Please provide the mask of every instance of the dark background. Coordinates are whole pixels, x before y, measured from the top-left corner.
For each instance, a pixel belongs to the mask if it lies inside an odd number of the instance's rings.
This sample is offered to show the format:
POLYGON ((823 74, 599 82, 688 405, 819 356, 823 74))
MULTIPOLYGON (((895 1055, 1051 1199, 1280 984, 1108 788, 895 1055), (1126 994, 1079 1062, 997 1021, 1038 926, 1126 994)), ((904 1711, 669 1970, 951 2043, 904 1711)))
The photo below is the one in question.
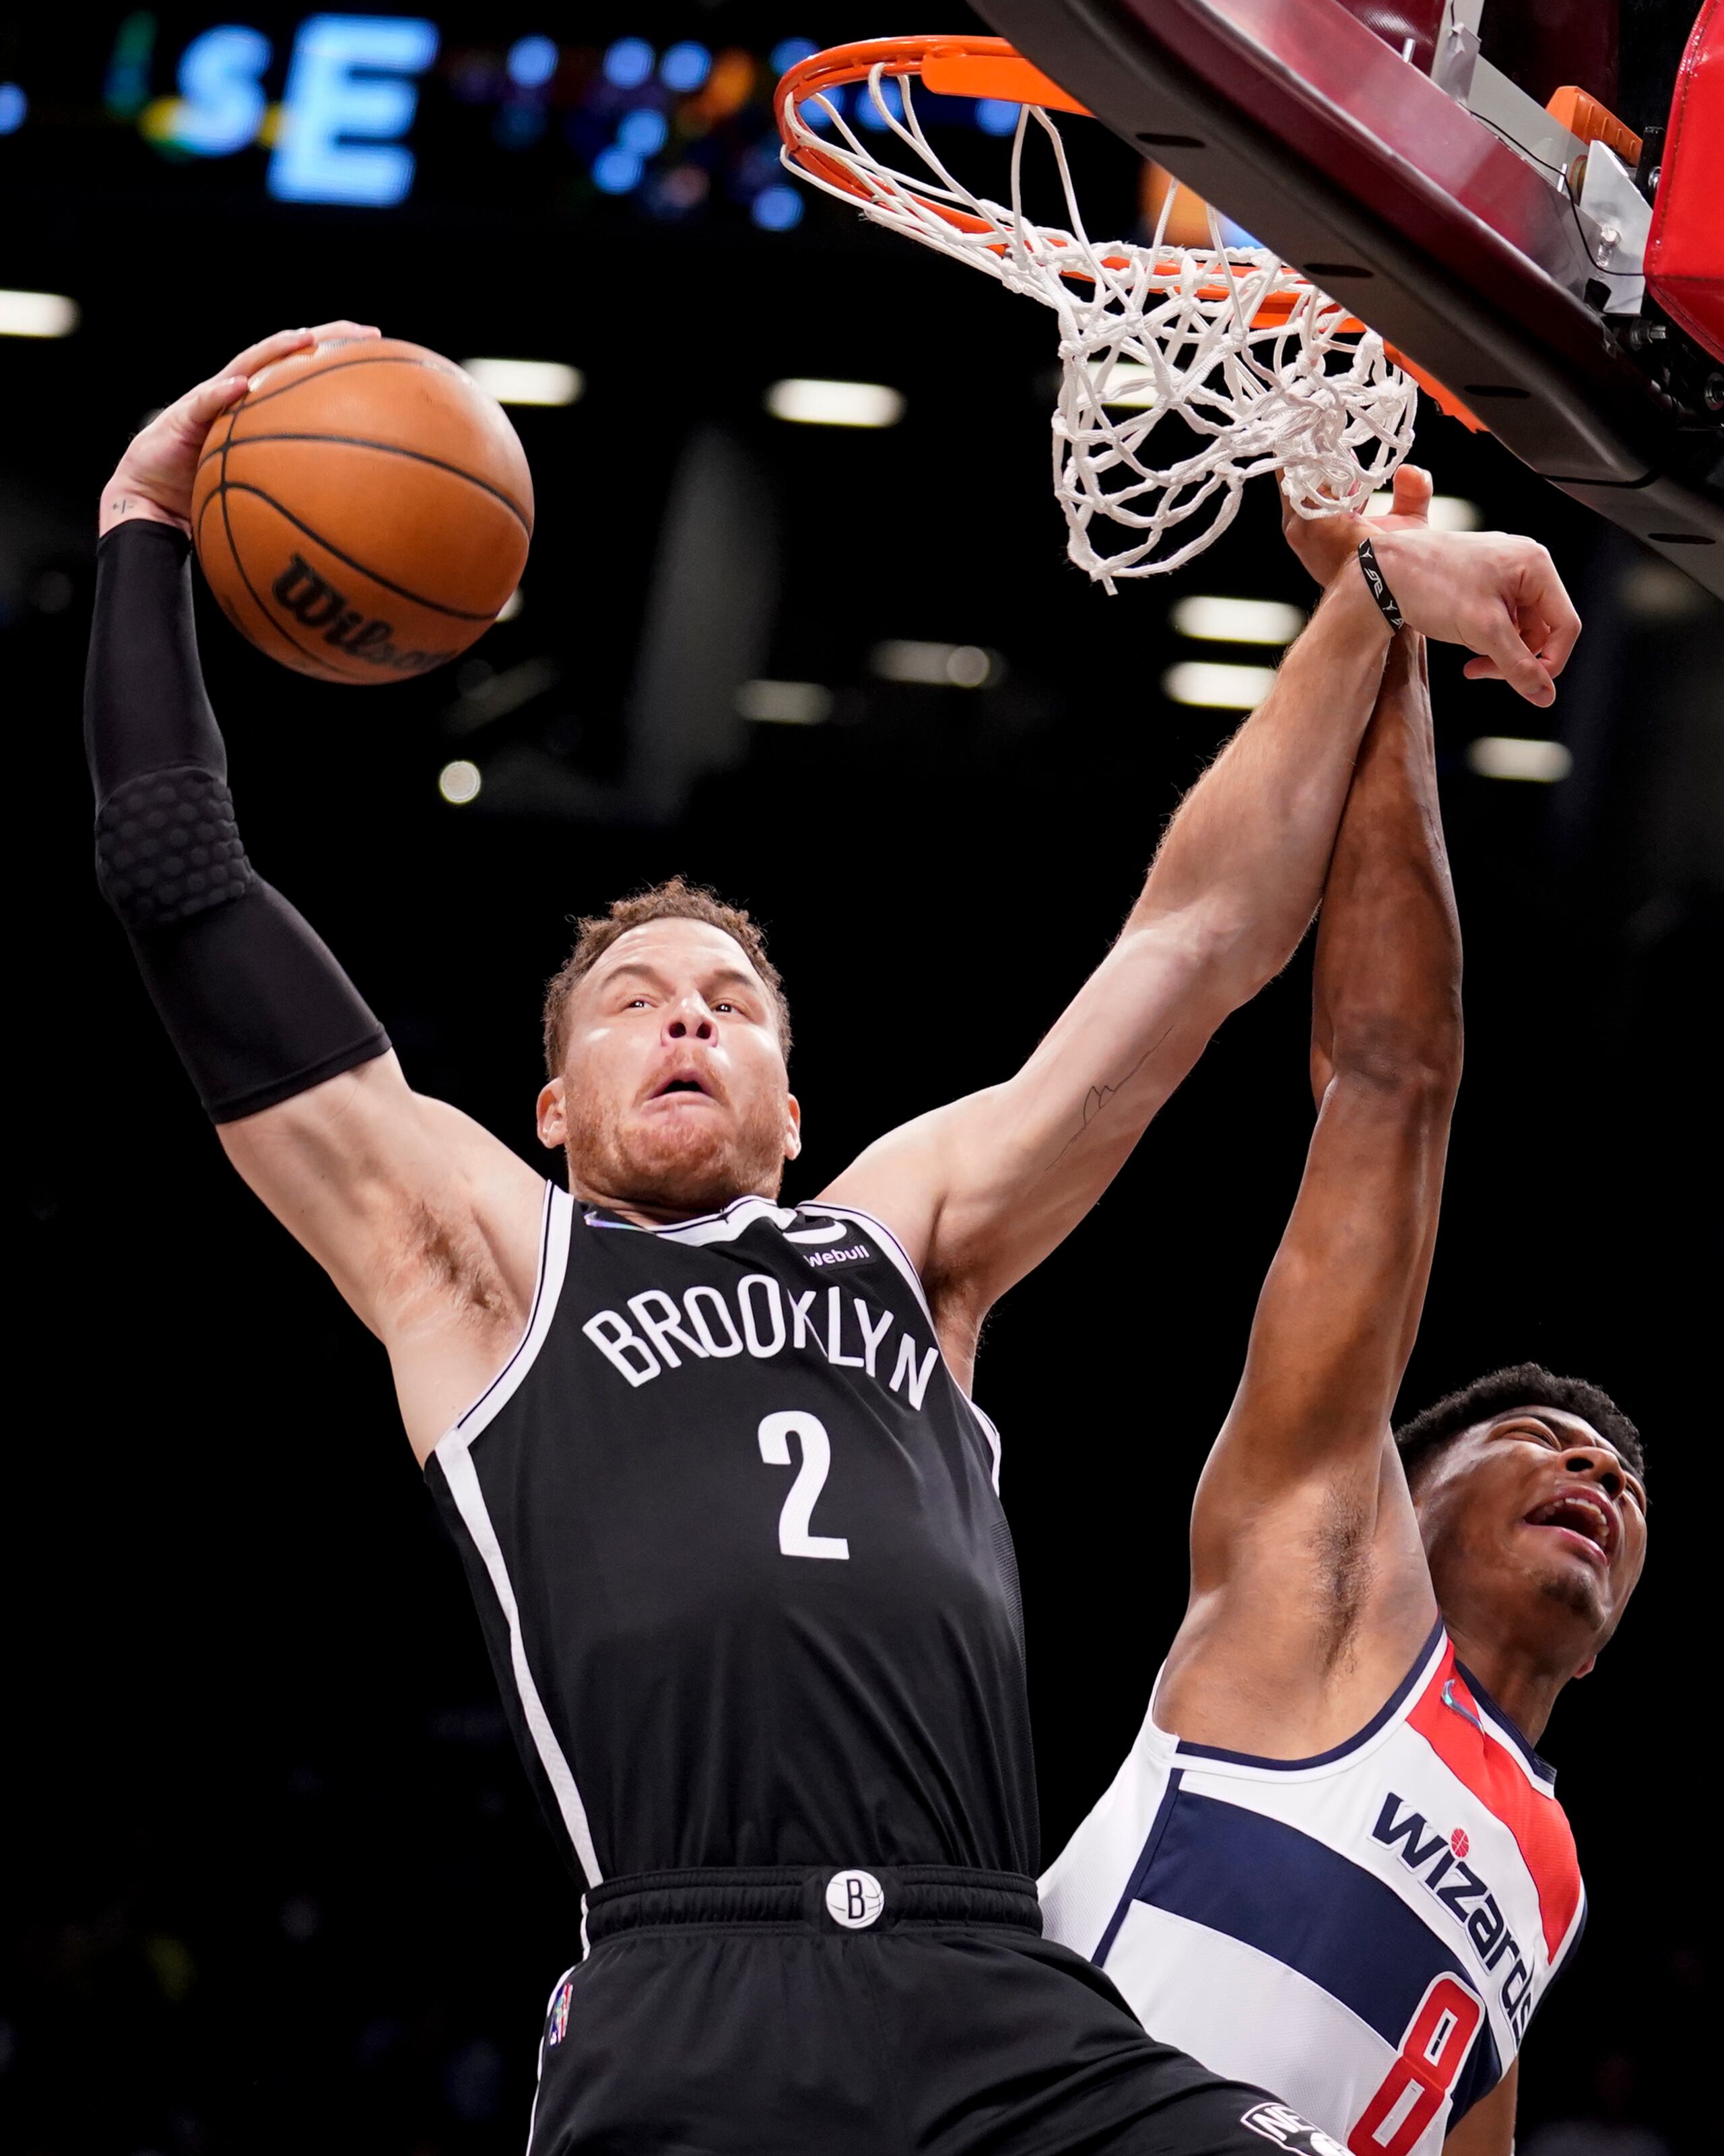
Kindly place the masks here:
MULTIPOLYGON (((382 1353, 228 1173, 153 1019, 90 876, 90 804, 77 730, 96 490, 149 409, 276 324, 351 312, 459 357, 477 352, 567 359, 587 376, 572 407, 521 413, 540 524, 518 619, 492 631, 465 670, 377 693, 312 685, 271 667, 208 612, 203 621, 250 852, 331 938, 401 1048, 410 1074, 533 1155, 538 998, 575 916, 674 870, 708 880, 767 923, 798 1027, 809 1195, 885 1126, 1012 1069, 1106 947, 1166 818, 1235 720, 1162 698, 1172 601, 1192 591, 1310 598, 1275 533, 1271 489, 1210 554, 1109 599, 1065 562, 1046 486, 1054 325, 1043 311, 813 200, 796 228, 762 231, 767 77, 716 155, 697 214, 600 197, 556 110, 512 148, 504 99, 427 84, 413 194, 388 211, 272 204, 261 151, 216 162, 165 157, 100 105, 117 11, 83 11, 0 45, 0 72, 33 90, 29 121, 0 143, 4 282, 70 293, 83 320, 55 342, 0 340, 0 649, 15 890, 18 1327, 5 1507, 8 1758, 0 2143, 36 2156, 362 2148, 404 2156, 515 2149, 546 1992, 576 1951, 577 1900, 531 1806, 494 1700, 478 1629, 401 1435, 382 1353), (782 426, 762 409, 771 381, 799 372, 887 382, 908 400, 886 433, 782 426), (1004 663, 973 692, 879 680, 868 654, 885 637, 989 648, 1004 663), (728 687, 748 675, 822 683, 831 717, 808 727, 745 725, 728 687), (675 589, 702 577, 725 598, 716 627, 691 629, 675 589), (466 808, 439 796, 452 756, 480 767, 485 789, 466 808)), ((1418 453, 1445 491, 1552 548, 1588 624, 1553 715, 1436 665, 1444 803, 1467 940, 1468 1068, 1441 1242, 1403 1410, 1500 1363, 1535 1357, 1606 1385, 1639 1420, 1657 1524, 1645 1585, 1623 1636, 1552 1724, 1593 1903, 1584 1951, 1542 2015, 1523 2070, 1522 2132, 1601 2153, 1697 2149, 1711 2093, 1709 1939, 1698 1910, 1713 1835, 1690 1760, 1707 1722, 1711 1446, 1716 1441, 1716 1081, 1699 1034, 1717 1002, 1724 613, 1668 567, 1432 413, 1418 453), (1558 732, 1573 774, 1552 787, 1475 776, 1464 759, 1478 735, 1558 732)), ((1189 1492, 1224 1407, 1309 1129, 1302 963, 1234 1019, 1094 1219, 998 1312, 979 1363, 1020 1551, 1050 1855, 1111 1775, 1180 1612, 1189 1492)), ((582 28, 772 47, 879 27, 831 8, 625 8, 582 28)), ((1129 228, 1135 167, 1111 142, 1083 153, 1096 224, 1129 228)), ((189 33, 220 18, 166 11, 152 65, 164 92, 189 33)), ((495 59, 541 22, 444 24, 495 59)), ((1003 147, 953 130, 952 151, 1003 172, 1003 147)))

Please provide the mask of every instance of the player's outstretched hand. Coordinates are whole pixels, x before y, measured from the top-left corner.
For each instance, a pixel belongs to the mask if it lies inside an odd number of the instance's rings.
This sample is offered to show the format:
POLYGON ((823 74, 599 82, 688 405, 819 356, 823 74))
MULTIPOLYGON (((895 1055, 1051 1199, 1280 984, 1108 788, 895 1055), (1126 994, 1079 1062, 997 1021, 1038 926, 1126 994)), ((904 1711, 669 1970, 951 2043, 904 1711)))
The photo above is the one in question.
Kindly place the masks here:
POLYGON ((1463 669, 1468 679, 1503 679, 1529 702, 1545 707, 1555 701, 1554 678, 1562 673, 1581 631, 1581 623, 1547 551, 1530 539, 1499 532, 1448 533, 1412 528, 1369 530, 1379 567, 1408 625, 1436 640, 1462 644, 1475 654, 1463 669))
POLYGON ((1361 539, 1370 538, 1380 567, 1408 626, 1436 640, 1460 644, 1475 654, 1463 670, 1470 679, 1504 679, 1528 701, 1542 707, 1554 701, 1553 680, 1563 670, 1580 631, 1580 620, 1547 552, 1532 541, 1502 533, 1451 533, 1430 531, 1426 519, 1432 489, 1429 473, 1404 465, 1395 474, 1391 513, 1367 520, 1345 515, 1304 520, 1284 504, 1283 526, 1290 547, 1319 583, 1327 585, 1337 574, 1358 574, 1352 562, 1361 539))
POLYGON ((246 393, 251 377, 290 355, 334 338, 376 338, 378 330, 342 320, 310 328, 280 331, 244 349, 217 376, 203 382, 157 413, 130 442, 103 494, 99 520, 100 535, 131 517, 172 522, 189 534, 191 496, 198 461, 209 429, 219 413, 246 393))

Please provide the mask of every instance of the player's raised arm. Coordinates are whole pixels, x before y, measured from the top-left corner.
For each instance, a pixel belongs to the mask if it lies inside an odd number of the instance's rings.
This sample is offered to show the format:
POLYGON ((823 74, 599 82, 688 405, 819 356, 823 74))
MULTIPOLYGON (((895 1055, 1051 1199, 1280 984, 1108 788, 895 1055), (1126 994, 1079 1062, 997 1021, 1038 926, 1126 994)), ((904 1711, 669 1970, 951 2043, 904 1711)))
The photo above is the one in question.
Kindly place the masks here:
POLYGON ((262 367, 325 336, 373 334, 343 322, 266 339, 157 417, 131 443, 102 497, 97 589, 85 696, 85 744, 97 800, 97 865, 103 893, 126 929, 147 988, 233 1163, 259 1196, 326 1268, 356 1311, 397 1350, 464 1302, 477 1313, 464 1357, 418 1358, 402 1401, 415 1443, 433 1443, 444 1416, 497 1366, 531 1293, 541 1182, 506 1148, 456 1111, 410 1091, 379 1024, 321 941, 247 859, 227 783, 226 752, 203 683, 192 623, 187 521, 192 475, 208 427, 262 367))
MULTIPOLYGON (((1217 1025, 1286 964, 1315 911, 1362 736, 1378 692, 1393 630, 1354 553, 1365 526, 1339 517, 1292 530, 1297 551, 1330 582, 1312 624, 1285 658, 1274 688, 1187 798, 1167 834, 1141 896, 1113 949, 1015 1077, 908 1124, 866 1152, 829 1194, 886 1219, 924 1270, 948 1353, 967 1368, 981 1317, 993 1301, 1051 1250, 1101 1196, 1156 1111, 1193 1065, 1217 1025)), ((1482 653, 1535 701, 1548 701, 1579 626, 1542 548, 1507 536, 1437 534, 1424 527, 1429 477, 1403 467, 1393 520, 1369 526, 1382 575, 1408 624, 1482 653)), ((1009 894, 1001 894, 1003 932, 1009 932, 1009 894)))
POLYGON ((1260 1295, 1240 1387, 1201 1478, 1193 1514, 1192 1602, 1163 1675, 1159 1712, 1186 1738, 1274 1756, 1308 1755, 1330 1719, 1343 1738, 1394 1687, 1434 1620, 1435 1604, 1403 1476, 1388 1439, 1390 1414, 1416 1331, 1431 1260, 1461 1047, 1460 942, 1440 828, 1422 647, 1406 634, 1398 639, 1337 839, 1317 937, 1311 1068, 1319 1112, 1295 1208, 1260 1295))

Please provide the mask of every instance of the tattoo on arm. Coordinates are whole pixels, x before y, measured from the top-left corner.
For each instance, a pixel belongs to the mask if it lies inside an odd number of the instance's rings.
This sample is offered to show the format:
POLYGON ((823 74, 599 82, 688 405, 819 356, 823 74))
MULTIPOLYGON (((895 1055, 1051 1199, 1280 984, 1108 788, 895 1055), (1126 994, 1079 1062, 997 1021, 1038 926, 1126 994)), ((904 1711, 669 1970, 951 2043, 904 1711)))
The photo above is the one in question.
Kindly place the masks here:
POLYGON ((1116 1082, 1092 1085, 1084 1097, 1078 1126, 1071 1133, 1046 1173, 1050 1173, 1072 1144, 1075 1143, 1111 1098, 1128 1086, 1143 1066, 1165 1041, 1172 1029, 1171 1025, 1146 1049, 1127 1072, 1116 1082))
POLYGON ((1080 1135, 1108 1101, 1128 1085, 1172 1030, 1171 1026, 1147 1048, 1121 1080, 1112 1084, 1092 1086, 1085 1096, 1082 1108, 1080 1131, 1073 1136, 1080 1135))

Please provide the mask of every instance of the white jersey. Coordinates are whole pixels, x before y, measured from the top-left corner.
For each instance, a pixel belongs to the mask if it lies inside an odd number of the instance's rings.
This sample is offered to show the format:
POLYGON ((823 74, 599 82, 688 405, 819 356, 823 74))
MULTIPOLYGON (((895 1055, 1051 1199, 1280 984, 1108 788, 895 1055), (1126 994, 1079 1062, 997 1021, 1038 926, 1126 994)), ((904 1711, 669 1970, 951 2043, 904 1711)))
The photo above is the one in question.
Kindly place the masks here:
POLYGON ((1576 1945, 1585 1902, 1571 1830, 1553 1793, 1554 1775, 1462 1667, 1440 1622, 1403 1686, 1353 1739, 1313 1758, 1282 1763, 1183 1742, 1157 1725, 1153 1706, 1111 1786, 1040 1883, 1046 1933, 1101 1965, 1152 2035, 1223 2076, 1260 2085, 1310 2118, 1357 2156, 1435 2156, 1445 2134, 1506 2073, 1547 1983, 1576 1945))

